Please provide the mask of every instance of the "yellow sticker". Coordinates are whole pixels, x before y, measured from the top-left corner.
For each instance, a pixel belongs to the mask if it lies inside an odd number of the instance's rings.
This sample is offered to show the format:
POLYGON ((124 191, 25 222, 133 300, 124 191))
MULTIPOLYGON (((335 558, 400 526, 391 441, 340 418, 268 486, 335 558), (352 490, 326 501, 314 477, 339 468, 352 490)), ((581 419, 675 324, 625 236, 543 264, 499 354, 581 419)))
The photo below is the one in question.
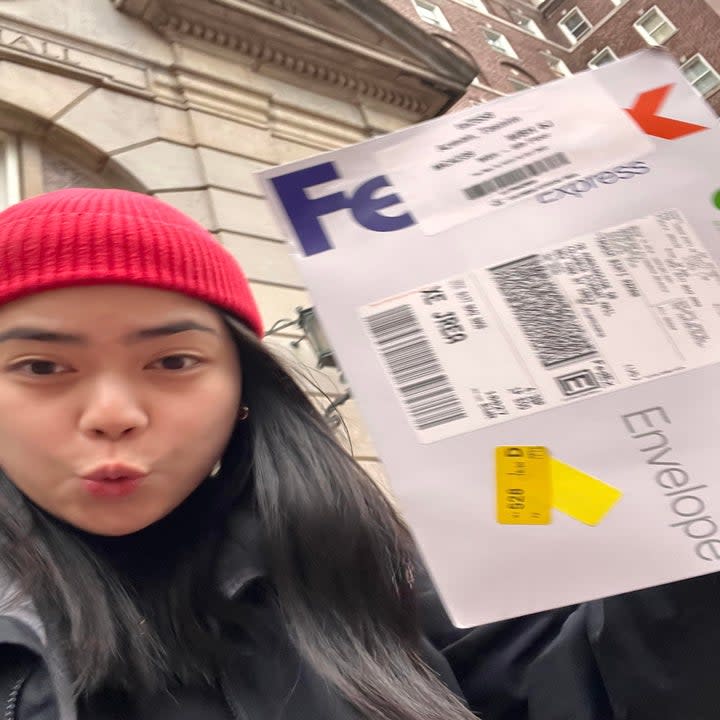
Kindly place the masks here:
POLYGON ((497 521, 502 524, 543 525, 551 523, 552 492, 550 455, 546 448, 537 446, 496 447, 497 513, 497 521))
POLYGON ((551 456, 547 448, 539 446, 505 446, 496 448, 497 520, 501 524, 532 525, 551 524, 553 508, 587 525, 595 526, 601 522, 623 495, 620 490, 551 456))
POLYGON ((551 463, 553 492, 553 507, 558 510, 586 524, 594 526, 600 523, 607 514, 622 496, 622 492, 618 489, 554 458, 551 463))

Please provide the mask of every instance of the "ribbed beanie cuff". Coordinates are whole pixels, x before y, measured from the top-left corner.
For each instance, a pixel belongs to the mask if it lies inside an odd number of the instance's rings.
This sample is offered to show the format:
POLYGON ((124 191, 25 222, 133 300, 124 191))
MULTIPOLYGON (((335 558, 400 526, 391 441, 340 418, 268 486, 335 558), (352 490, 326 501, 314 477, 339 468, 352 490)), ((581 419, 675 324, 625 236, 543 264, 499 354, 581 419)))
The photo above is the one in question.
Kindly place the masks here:
POLYGON ((124 283, 175 291, 220 307, 238 318, 259 336, 263 335, 262 321, 245 275, 233 256, 219 244, 207 230, 174 208, 150 196, 124 190, 73 188, 36 196, 13 206, 0 213, 0 304, 40 291, 85 284, 124 283))

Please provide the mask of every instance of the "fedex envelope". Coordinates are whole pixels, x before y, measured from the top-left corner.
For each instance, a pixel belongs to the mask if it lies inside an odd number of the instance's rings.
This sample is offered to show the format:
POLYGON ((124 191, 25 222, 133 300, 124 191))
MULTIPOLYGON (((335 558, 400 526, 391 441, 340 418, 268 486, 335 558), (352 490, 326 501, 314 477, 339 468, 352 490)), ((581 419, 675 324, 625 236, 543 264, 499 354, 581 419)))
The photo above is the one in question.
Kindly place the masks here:
POLYGON ((720 570, 720 478, 717 467, 720 421, 720 137, 717 117, 664 52, 648 51, 604 67, 459 112, 351 147, 262 172, 261 179, 275 212, 293 244, 298 265, 384 463, 396 495, 453 621, 460 626, 470 626, 720 570))

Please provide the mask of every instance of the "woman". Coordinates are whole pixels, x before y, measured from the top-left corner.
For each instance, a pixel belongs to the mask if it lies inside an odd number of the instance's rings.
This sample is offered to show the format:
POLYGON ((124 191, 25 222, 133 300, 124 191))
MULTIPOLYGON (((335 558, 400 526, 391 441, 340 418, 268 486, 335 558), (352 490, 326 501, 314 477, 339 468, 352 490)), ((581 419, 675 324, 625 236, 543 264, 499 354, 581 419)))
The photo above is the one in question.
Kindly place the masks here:
MULTIPOLYGON (((488 718, 545 720, 642 716, 644 705, 626 702, 627 686, 613 687, 613 647, 606 648, 608 633, 590 617, 614 606, 602 603, 566 609, 466 632, 452 629, 415 560, 412 540, 390 503, 338 444, 297 384, 260 343, 261 321, 241 269, 205 230, 177 211, 148 196, 116 190, 71 189, 33 198, 0 213, 0 709, 6 720, 141 719, 301 719, 466 720, 481 710, 488 718)), ((624 618, 641 600, 618 601, 609 637, 631 628, 634 640, 616 656, 633 663, 645 617, 624 618)), ((671 591, 660 597, 667 627, 676 628, 671 591)))

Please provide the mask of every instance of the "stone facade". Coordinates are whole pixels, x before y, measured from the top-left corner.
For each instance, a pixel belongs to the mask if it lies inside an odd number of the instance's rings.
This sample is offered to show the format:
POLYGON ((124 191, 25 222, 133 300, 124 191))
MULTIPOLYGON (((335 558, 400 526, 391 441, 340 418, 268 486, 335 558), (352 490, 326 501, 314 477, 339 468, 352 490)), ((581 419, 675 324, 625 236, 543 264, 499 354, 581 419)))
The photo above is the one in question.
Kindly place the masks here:
MULTIPOLYGON (((720 0, 543 0, 536 2, 511 0, 385 0, 388 4, 431 34, 473 58, 478 68, 478 78, 457 107, 462 107, 516 91, 523 85, 539 84, 558 78, 555 61, 561 60, 572 73, 586 70, 594 57, 608 46, 618 58, 647 47, 649 42, 635 29, 635 23, 654 7, 661 11, 677 30, 662 44, 682 65, 699 53, 710 66, 720 74, 720 0), (574 44, 559 25, 577 8, 592 27, 574 44), (488 43, 488 31, 504 35, 516 57, 500 52, 488 43), (432 21, 428 8, 435 6, 440 12, 440 25, 432 21), (424 7, 425 20, 418 14, 424 7), (536 28, 541 36, 526 28, 536 28)), ((720 112, 720 84, 705 96, 716 112, 720 112)))
MULTIPOLYGON (((459 100, 475 73, 472 65, 380 2, 364 2, 360 10, 349 0, 25 0, 0 5, 0 158, 4 163, 3 205, 55 188, 83 185, 128 188, 155 195, 193 216, 237 256, 249 276, 268 327, 311 303, 252 173, 268 166, 336 148, 440 114, 459 100)), ((308 344, 291 347, 299 329, 291 327, 268 340, 293 361, 304 362, 311 377, 307 382, 321 407, 345 391, 337 373, 316 371, 308 344)), ((341 408, 347 425, 346 438, 373 477, 383 475, 352 400, 341 408)))

